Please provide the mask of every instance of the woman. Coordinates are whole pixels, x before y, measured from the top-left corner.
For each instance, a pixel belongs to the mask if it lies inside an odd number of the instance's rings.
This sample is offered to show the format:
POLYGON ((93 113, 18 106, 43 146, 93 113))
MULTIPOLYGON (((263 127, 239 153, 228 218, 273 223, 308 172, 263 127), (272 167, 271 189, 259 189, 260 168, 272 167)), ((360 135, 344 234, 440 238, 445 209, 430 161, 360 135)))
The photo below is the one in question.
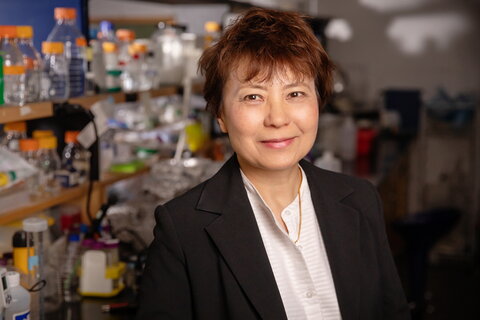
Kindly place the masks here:
POLYGON ((305 21, 298 14, 251 8, 235 24, 228 28, 217 44, 205 51, 200 61, 200 67, 206 78, 204 93, 208 109, 217 117, 221 130, 227 133, 235 153, 215 176, 181 196, 156 209, 155 239, 151 245, 141 287, 139 319, 408 319, 408 309, 389 249, 384 229, 380 200, 373 186, 362 180, 318 169, 302 159, 311 149, 317 133, 319 110, 331 93, 333 65, 305 21))

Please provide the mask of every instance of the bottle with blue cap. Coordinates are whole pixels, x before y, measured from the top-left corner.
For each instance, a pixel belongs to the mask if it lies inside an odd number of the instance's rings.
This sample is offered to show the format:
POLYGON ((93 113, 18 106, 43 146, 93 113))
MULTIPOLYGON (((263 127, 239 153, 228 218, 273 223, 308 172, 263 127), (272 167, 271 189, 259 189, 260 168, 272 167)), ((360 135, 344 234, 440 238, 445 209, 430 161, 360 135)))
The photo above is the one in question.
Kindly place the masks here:
POLYGON ((109 21, 104 20, 99 23, 99 31, 97 35, 98 39, 102 41, 115 42, 116 44, 117 40, 117 39, 115 35, 115 28, 113 24, 109 21))

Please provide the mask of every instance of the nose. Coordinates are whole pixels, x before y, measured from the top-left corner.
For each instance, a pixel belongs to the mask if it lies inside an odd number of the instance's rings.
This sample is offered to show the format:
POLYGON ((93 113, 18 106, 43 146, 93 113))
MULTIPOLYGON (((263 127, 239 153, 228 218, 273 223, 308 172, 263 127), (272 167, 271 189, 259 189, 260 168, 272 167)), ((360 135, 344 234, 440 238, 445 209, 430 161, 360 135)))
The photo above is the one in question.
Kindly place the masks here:
POLYGON ((290 122, 290 117, 288 112, 287 107, 284 102, 280 99, 273 99, 267 102, 267 108, 265 117, 264 121, 264 125, 268 127, 274 127, 276 128, 288 125, 290 122))

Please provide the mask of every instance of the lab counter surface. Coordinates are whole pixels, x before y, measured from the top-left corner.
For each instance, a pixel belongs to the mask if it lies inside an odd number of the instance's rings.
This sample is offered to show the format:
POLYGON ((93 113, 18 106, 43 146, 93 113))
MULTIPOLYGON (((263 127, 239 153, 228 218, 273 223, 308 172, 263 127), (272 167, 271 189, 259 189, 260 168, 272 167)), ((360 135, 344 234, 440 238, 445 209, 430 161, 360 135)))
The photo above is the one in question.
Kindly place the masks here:
POLYGON ((122 309, 112 312, 107 313, 102 311, 102 306, 112 304, 110 305, 127 303, 131 304, 135 304, 135 296, 132 290, 126 289, 117 296, 113 298, 83 298, 79 301, 74 303, 64 304, 56 311, 46 314, 45 320, 131 320, 135 319, 135 314, 136 310, 132 308, 122 309))

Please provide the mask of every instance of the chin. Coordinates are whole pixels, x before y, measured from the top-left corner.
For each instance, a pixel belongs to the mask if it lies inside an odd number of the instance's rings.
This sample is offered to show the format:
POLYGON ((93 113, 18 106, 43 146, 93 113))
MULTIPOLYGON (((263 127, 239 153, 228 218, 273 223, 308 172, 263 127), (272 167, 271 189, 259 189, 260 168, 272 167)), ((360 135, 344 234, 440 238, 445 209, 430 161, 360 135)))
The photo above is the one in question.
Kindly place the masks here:
POLYGON ((259 167, 266 169, 266 170, 279 171, 290 169, 297 166, 299 161, 304 157, 292 156, 278 155, 276 156, 269 156, 263 157, 259 161, 259 167))

